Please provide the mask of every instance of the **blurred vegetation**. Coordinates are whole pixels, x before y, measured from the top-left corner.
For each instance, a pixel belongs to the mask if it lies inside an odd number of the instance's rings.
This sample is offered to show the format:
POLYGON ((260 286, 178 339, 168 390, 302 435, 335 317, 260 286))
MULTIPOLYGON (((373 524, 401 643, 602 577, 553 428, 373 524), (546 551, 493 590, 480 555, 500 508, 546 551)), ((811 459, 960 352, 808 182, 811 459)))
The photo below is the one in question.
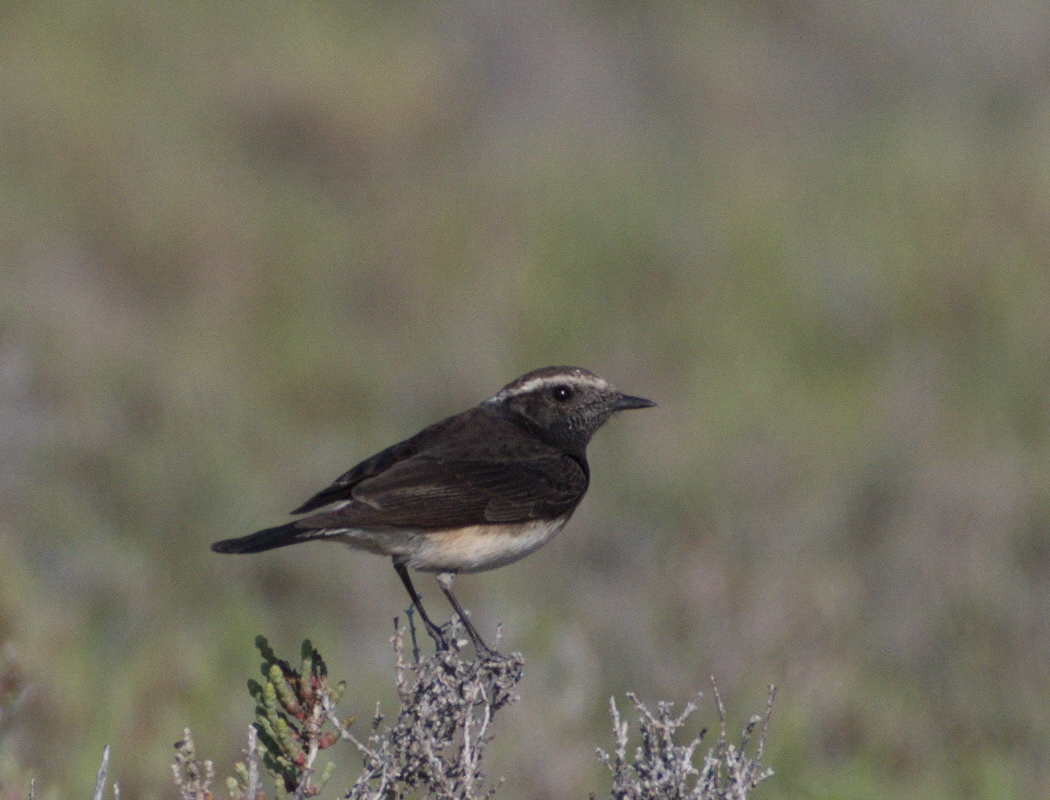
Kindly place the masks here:
POLYGON ((579 798, 600 784, 610 694, 686 701, 714 674, 732 710, 760 707, 768 683, 781 687, 763 797, 1021 798, 1050 795, 1050 225, 1050 13, 1045 3, 765 2, 168 3, 38 1, 0 4, 0 638, 24 685, 0 739, 0 779, 9 793, 36 774, 40 797, 88 797, 103 744, 113 745, 110 768, 126 798, 170 797, 170 744, 188 724, 217 763, 235 762, 250 715, 240 700, 257 632, 285 651, 309 635, 361 697, 389 698, 389 636, 405 597, 393 571, 372 557, 318 545, 236 560, 210 554, 209 542, 269 525, 357 460, 437 419, 479 401, 525 370, 550 363, 581 364, 661 406, 607 427, 592 444, 593 489, 565 533, 523 563, 456 584, 483 631, 502 622, 506 643, 529 656, 521 702, 503 719, 489 761, 513 798, 579 798))

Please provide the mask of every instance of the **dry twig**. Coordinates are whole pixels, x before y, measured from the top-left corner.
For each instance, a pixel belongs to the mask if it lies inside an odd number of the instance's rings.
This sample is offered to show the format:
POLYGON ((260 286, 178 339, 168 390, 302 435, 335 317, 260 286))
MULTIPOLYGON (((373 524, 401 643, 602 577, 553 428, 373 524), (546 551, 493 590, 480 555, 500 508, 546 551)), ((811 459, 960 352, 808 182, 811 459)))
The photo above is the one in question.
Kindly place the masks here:
POLYGON ((760 766, 775 693, 775 687, 770 687, 765 716, 752 716, 745 728, 738 746, 730 745, 726 737, 726 713, 717 688, 712 679, 713 692, 719 717, 719 739, 705 756, 699 770, 693 762, 695 753, 706 733, 706 728, 685 745, 675 744, 675 738, 697 707, 696 701, 689 701, 679 716, 672 715, 673 703, 659 702, 654 711, 629 692, 628 697, 638 714, 641 743, 636 749, 633 758, 628 758, 628 722, 622 718, 613 697, 611 701, 615 747, 613 756, 599 748, 598 755, 613 774, 612 800, 745 800, 748 792, 772 775, 772 770, 760 766), (760 721, 762 723, 753 759, 746 754, 747 745, 760 721))

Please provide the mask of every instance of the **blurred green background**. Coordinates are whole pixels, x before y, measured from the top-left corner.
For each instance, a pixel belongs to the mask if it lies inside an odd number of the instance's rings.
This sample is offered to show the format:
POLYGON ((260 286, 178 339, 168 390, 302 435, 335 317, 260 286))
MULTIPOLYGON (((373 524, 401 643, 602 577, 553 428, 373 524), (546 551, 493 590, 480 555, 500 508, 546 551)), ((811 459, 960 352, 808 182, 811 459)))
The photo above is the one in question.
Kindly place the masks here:
MULTIPOLYGON (((1015 798, 1050 797, 1050 11, 1044 0, 988 2, 479 2, 10 2, 0 4, 0 636, 25 688, 3 723, 0 768, 6 798, 24 796, 30 774, 42 798, 88 797, 104 743, 125 798, 172 798, 168 763, 185 724, 224 776, 243 745, 257 632, 290 658, 307 635, 352 687, 343 706, 367 721, 377 699, 393 710, 391 625, 407 598, 385 561, 321 544, 238 559, 209 553, 210 542, 270 525, 355 462, 432 421, 476 403, 528 368, 578 363, 661 405, 614 420, 591 445, 592 490, 565 533, 527 561, 456 583, 483 632, 503 623, 504 647, 526 654, 523 700, 500 719, 489 771, 507 777, 503 798, 579 798, 608 785, 593 748, 610 745, 609 695, 685 701, 716 676, 736 727, 762 708, 768 682, 781 687, 767 757, 778 775, 755 794, 765 798, 1015 798)), ((419 582, 436 613, 448 610, 426 577, 419 582)), ((352 758, 333 777, 333 791, 351 783, 352 758)))

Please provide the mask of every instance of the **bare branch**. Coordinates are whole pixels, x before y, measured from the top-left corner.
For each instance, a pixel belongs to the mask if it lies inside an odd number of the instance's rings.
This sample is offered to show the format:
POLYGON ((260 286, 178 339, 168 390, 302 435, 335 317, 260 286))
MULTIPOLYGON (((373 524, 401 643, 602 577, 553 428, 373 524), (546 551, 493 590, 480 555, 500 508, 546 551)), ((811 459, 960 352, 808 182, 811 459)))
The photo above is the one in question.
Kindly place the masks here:
POLYGON ((107 775, 110 752, 110 746, 106 745, 103 751, 100 767, 97 773, 95 791, 94 790, 93 800, 103 800, 103 796, 107 775))

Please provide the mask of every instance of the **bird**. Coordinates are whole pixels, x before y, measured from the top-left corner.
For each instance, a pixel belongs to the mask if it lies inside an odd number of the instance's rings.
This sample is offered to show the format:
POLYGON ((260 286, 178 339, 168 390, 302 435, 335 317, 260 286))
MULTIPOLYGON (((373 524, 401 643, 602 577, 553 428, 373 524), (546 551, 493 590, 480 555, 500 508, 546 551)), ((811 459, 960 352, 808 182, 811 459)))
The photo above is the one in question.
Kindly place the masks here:
POLYGON ((459 617, 479 656, 493 655, 451 590, 455 575, 499 568, 525 557, 552 539, 567 523, 588 489, 591 474, 585 452, 592 435, 617 411, 654 407, 654 401, 622 393, 602 377, 580 367, 548 366, 522 375, 476 406, 442 420, 360 462, 290 513, 302 518, 248 535, 215 542, 211 550, 220 553, 255 553, 315 540, 329 540, 391 558, 395 570, 439 651, 449 647, 440 628, 429 618, 407 570, 434 573, 439 587, 459 617))

